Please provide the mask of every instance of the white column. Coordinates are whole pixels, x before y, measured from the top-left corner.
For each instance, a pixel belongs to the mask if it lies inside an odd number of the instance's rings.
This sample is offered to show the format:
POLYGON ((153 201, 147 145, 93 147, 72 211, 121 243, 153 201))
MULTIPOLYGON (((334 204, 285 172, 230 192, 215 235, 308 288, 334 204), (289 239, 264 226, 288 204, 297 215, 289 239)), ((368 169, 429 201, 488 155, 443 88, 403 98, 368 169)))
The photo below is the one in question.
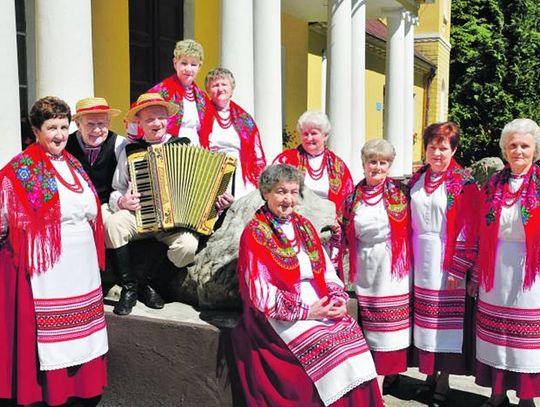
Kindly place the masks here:
POLYGON ((254 4, 254 84, 255 119, 260 132, 263 146, 269 164, 282 150, 282 106, 281 43, 281 10, 280 1, 272 0, 256 0, 254 4))
POLYGON ((253 7, 252 0, 221 0, 221 65, 226 68, 230 69, 234 75, 236 80, 236 88, 234 91, 233 99, 243 108, 248 112, 253 115, 254 111, 254 81, 253 52, 253 7))
POLYGON ((404 42, 404 14, 403 9, 395 9, 393 10, 386 10, 388 32, 386 48, 386 72, 385 95, 384 118, 384 138, 393 144, 396 151, 396 155, 389 175, 395 177, 403 177, 404 147, 404 113, 403 109, 404 97, 404 67, 405 63, 404 42))
POLYGON ((404 100, 403 104, 404 108, 404 136, 403 151, 404 155, 403 166, 403 175, 408 176, 412 175, 413 153, 413 138, 415 118, 414 97, 414 27, 418 18, 408 13, 405 20, 404 53, 405 62, 403 71, 404 73, 404 100))
POLYGON ((352 0, 352 45, 351 49, 352 67, 351 89, 352 87, 351 104, 351 153, 350 170, 355 184, 363 177, 363 173, 361 157, 361 149, 365 141, 365 130, 366 126, 365 119, 365 39, 366 17, 366 0, 352 0))
POLYGON ((0 65, 0 87, 2 90, 2 96, 0 99, 0 109, 2 112, 2 120, 0 120, 0 133, 2 136, 2 141, 0 144, 0 168, 4 166, 21 148, 20 105, 16 31, 15 3, 11 0, 5 0, 0 2, 0 48, 2 51, 2 62, 0 65))
POLYGON ((67 102, 74 111, 77 100, 94 95, 91 10, 91 0, 35 0, 36 78, 36 98, 52 95, 59 97, 67 102))
POLYGON ((323 52, 322 56, 321 69, 321 111, 325 112, 326 110, 327 86, 327 55, 326 48, 323 52))
POLYGON ((327 48, 328 56, 327 71, 328 75, 327 96, 327 109, 332 127, 332 133, 329 139, 329 146, 349 167, 351 163, 351 43, 351 0, 329 0, 328 5, 328 43, 327 48))

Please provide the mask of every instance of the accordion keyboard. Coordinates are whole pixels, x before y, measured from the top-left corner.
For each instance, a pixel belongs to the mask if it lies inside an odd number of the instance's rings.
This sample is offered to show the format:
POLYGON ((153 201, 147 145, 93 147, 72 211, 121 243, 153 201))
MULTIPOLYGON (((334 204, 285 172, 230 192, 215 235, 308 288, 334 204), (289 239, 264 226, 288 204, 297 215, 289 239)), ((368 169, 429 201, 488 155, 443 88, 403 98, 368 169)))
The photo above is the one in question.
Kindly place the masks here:
POLYGON ((141 194, 140 199, 141 210, 136 211, 137 223, 142 226, 143 229, 148 231, 157 229, 157 213, 153 198, 153 194, 150 170, 148 160, 143 158, 130 161, 130 174, 132 181, 133 192, 141 194))

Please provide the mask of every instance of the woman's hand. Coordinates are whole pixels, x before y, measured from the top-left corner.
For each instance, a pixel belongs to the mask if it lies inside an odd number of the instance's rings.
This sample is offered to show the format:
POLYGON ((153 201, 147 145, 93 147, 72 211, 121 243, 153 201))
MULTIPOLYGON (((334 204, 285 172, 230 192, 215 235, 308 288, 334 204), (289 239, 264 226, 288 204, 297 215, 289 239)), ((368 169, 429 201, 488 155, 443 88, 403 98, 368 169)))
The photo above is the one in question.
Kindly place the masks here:
POLYGON ((311 305, 310 310, 308 315, 308 319, 340 319, 347 314, 346 301, 342 298, 336 298, 331 301, 328 301, 328 296, 325 296, 320 299, 311 305))
POLYGON ((132 193, 132 184, 130 181, 128 184, 128 188, 125 194, 118 199, 118 207, 121 209, 125 209, 133 211, 140 209, 140 193, 132 193))
POLYGON ((470 280, 467 284, 467 295, 474 298, 477 296, 478 292, 478 283, 471 281, 470 280))
POLYGON ((446 287, 447 290, 453 290, 458 289, 460 285, 462 280, 455 277, 451 275, 448 275, 446 287))

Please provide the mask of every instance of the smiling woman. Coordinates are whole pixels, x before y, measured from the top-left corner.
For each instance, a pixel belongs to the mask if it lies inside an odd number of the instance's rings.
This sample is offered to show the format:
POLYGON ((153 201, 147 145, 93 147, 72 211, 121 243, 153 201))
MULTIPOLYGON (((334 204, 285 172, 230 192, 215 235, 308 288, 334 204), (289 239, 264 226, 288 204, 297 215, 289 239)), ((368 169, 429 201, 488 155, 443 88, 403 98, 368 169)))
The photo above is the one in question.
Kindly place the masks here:
POLYGON ((477 255, 478 189, 472 175, 460 166, 453 158, 459 143, 460 131, 454 122, 433 123, 424 130, 423 138, 427 163, 413 175, 409 183, 409 189, 414 277, 414 344, 418 357, 419 371, 428 375, 426 382, 419 390, 419 396, 430 398, 435 405, 445 405, 449 389, 449 374, 465 374, 469 372, 469 358, 471 343, 467 341, 469 331, 464 332, 466 318, 470 318, 472 310, 467 308, 466 293, 467 284, 472 276, 471 270, 477 255))
POLYGON ((96 405, 106 384, 106 366, 105 357, 108 347, 99 268, 104 266, 103 225, 98 197, 88 177, 77 160, 64 150, 67 141, 70 116, 69 105, 56 97, 47 97, 37 101, 31 109, 30 118, 37 141, 17 156, 0 171, 0 232, 2 243, 0 247, 0 358, 0 399, 14 399, 15 403, 25 405, 43 402, 49 405, 61 405, 75 398, 86 398, 85 405, 96 405))
POLYGON ((238 264, 238 277, 244 308, 242 320, 232 332, 235 358, 247 405, 263 405, 334 406, 382 406, 383 402, 375 380, 375 369, 361 330, 355 320, 347 314, 346 303, 348 296, 320 242, 317 232, 309 221, 293 211, 303 188, 303 177, 297 169, 288 165, 279 164, 268 166, 260 176, 259 188, 265 203, 255 214, 241 236, 238 264))
POLYGON ((508 164, 504 169, 494 175, 482 190, 479 258, 478 262, 479 282, 477 321, 476 383, 492 388, 489 406, 500 406, 509 405, 506 390, 515 390, 520 400, 519 406, 534 406, 533 398, 540 396, 540 225, 540 167, 533 162, 540 157, 540 127, 531 119, 517 119, 504 126, 500 141, 501 151, 508 164))
POLYGON ((326 143, 330 134, 331 126, 329 119, 323 112, 307 111, 300 116, 296 127, 301 137, 301 145, 294 149, 285 150, 275 158, 274 163, 282 163, 292 165, 300 170, 304 176, 306 186, 320 196, 333 202, 338 209, 346 197, 352 192, 354 185, 351 175, 344 161, 326 147, 326 143))

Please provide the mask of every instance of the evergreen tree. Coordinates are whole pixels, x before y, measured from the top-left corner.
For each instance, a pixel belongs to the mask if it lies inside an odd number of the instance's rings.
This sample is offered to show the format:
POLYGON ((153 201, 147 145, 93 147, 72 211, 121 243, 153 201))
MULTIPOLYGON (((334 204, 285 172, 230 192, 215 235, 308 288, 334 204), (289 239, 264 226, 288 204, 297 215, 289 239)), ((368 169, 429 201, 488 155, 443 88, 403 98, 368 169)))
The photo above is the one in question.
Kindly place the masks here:
POLYGON ((458 160, 466 165, 485 156, 500 156, 498 142, 502 128, 510 120, 520 117, 539 118, 540 82, 540 29, 540 7, 536 0, 452 0, 452 28, 451 35, 452 45, 450 73, 449 118, 458 123, 462 130, 462 142, 458 153, 458 160))

